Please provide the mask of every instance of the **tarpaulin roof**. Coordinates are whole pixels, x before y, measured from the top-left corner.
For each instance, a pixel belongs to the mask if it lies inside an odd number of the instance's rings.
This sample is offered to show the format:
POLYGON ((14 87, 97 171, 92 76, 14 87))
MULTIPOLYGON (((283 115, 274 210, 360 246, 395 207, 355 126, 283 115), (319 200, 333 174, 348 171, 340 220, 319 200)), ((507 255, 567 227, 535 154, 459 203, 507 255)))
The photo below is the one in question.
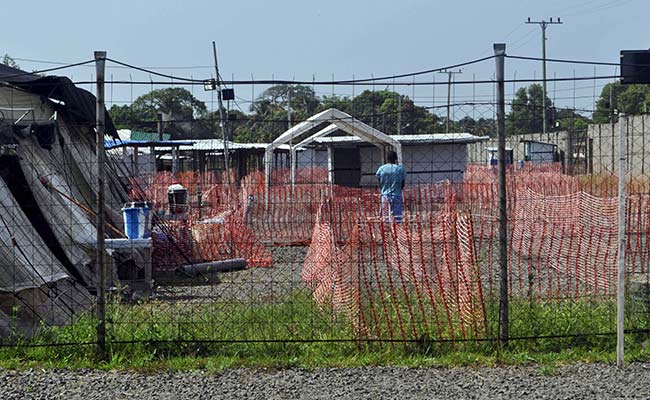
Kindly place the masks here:
MULTIPOLYGON (((130 140, 149 141, 153 141, 158 140, 158 134, 155 132, 147 132, 131 130, 130 133, 130 140)), ((162 133, 163 140, 168 140, 171 138, 171 134, 167 133, 162 133)))
MULTIPOLYGON (((83 89, 76 87, 69 78, 61 76, 43 76, 27 72, 4 65, 0 64, 0 82, 4 82, 31 93, 62 102, 64 104, 54 103, 54 108, 73 120, 73 122, 85 125, 95 126, 96 120, 96 99, 93 94, 83 89)), ((117 132, 108 112, 106 112, 105 123, 105 130, 107 134, 117 138, 117 132)))
POLYGON ((112 149, 120 147, 169 147, 192 146, 194 141, 182 140, 124 140, 108 139, 104 141, 104 145, 105 149, 112 149))
MULTIPOLYGON (((403 144, 434 144, 457 143, 461 143, 459 144, 480 142, 489 140, 489 137, 485 136, 476 136, 469 133, 438 133, 434 134, 422 134, 400 135, 388 135, 392 138, 403 144)), ((317 143, 353 143, 360 142, 363 140, 355 136, 336 136, 332 137, 320 137, 313 140, 317 143)))

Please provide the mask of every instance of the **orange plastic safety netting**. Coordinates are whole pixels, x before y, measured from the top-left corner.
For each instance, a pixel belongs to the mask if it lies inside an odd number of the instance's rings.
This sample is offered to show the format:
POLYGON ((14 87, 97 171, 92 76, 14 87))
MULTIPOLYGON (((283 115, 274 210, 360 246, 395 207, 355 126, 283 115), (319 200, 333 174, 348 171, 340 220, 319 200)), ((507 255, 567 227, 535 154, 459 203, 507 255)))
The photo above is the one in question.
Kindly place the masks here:
MULTIPOLYGON (((328 197, 319 209, 308 255, 303 266, 303 279, 312 288, 315 302, 322 307, 330 307, 348 320, 357 335, 381 339, 400 339, 417 338, 424 334, 442 339, 476 338, 486 331, 484 298, 498 297, 498 203, 496 175, 490 167, 472 167, 462 184, 412 188, 405 196, 405 221, 401 224, 384 223, 375 208, 365 202, 377 204, 378 199, 369 195, 349 198, 328 197)), ((558 166, 534 168, 529 166, 518 170, 510 169, 507 179, 508 228, 507 241, 509 293, 511 297, 545 300, 587 298, 597 301, 614 295, 617 262, 618 218, 617 181, 609 176, 596 177, 568 176, 561 173, 558 166)), ((643 181, 630 181, 627 185, 628 193, 626 209, 626 266, 632 272, 645 272, 650 253, 650 196, 643 181)))
MULTIPOLYGON (((466 212, 455 212, 449 204, 441 206, 441 210, 408 215, 402 224, 388 223, 381 219, 362 212, 363 207, 356 207, 355 201, 330 199, 320 207, 311 243, 302 272, 302 278, 313 291, 313 299, 322 307, 329 307, 348 320, 356 336, 384 340, 405 340, 429 337, 442 339, 459 338, 465 339, 485 336, 486 320, 479 268, 475 261, 471 220, 466 212), (355 222, 347 225, 338 218, 351 219, 355 222)), ((447 200, 453 205, 453 197, 447 200)))
MULTIPOLYGON (((618 252, 618 218, 617 179, 611 175, 595 176, 568 176, 546 165, 537 169, 530 167, 520 169, 510 168, 507 177, 509 289, 512 296, 532 296, 540 299, 610 296, 614 294, 618 252)), ((497 240, 498 230, 498 193, 495 173, 492 167, 480 166, 468 166, 468 173, 459 189, 462 193, 460 207, 471 212, 477 247, 481 263, 494 266, 498 258, 497 240)), ((626 264, 631 271, 645 271, 650 251, 650 200, 647 183, 630 179, 627 183, 628 194, 626 208, 626 264)), ((492 294, 497 289, 493 275, 489 273, 486 290, 492 294)))
POLYGON ((132 199, 152 201, 154 205, 153 248, 152 254, 154 270, 170 270, 187 264, 236 258, 245 258, 249 267, 270 267, 272 263, 271 253, 255 234, 247 222, 249 211, 246 203, 242 202, 239 187, 225 184, 217 180, 213 174, 184 173, 176 175, 166 172, 162 172, 148 178, 148 181, 132 182, 132 199), (185 210, 169 212, 168 206, 167 189, 172 183, 179 183, 187 189, 189 199, 185 210), (202 200, 198 202, 198 193, 202 200))

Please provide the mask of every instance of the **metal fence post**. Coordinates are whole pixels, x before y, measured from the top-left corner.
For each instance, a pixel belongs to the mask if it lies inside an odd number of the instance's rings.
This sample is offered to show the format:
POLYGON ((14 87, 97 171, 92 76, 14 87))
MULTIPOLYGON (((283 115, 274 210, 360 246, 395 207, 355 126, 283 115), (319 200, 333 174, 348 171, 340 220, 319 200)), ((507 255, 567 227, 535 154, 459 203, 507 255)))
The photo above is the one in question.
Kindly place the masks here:
POLYGON ((105 316, 106 308, 105 288, 106 284, 105 255, 105 216, 104 212, 105 194, 105 165, 105 153, 104 146, 105 124, 104 85, 105 61, 106 55, 106 51, 95 51, 94 54, 96 69, 97 83, 96 108, 96 145, 97 179, 96 216, 96 227, 97 231, 96 242, 96 264, 99 275, 97 291, 97 308, 96 313, 98 321, 97 326, 97 345, 99 353, 103 358, 106 354, 106 320, 105 316))
POLYGON ((497 94, 497 123, 498 145, 498 185, 499 207, 499 255, 500 277, 499 320, 499 332, 498 337, 500 345, 507 345, 509 333, 508 322, 508 272, 507 265, 508 261, 507 248, 507 210, 506 187, 506 163, 505 130, 505 99, 504 68, 506 45, 503 43, 496 43, 494 47, 496 66, 497 94))
POLYGON ((625 290, 624 286, 625 280, 625 271, 626 217, 626 148, 626 132, 627 118, 623 112, 619 116, 619 153, 618 176, 619 181, 618 190, 618 210, 619 228, 618 232, 617 287, 617 367, 622 369, 624 358, 624 322, 625 290))

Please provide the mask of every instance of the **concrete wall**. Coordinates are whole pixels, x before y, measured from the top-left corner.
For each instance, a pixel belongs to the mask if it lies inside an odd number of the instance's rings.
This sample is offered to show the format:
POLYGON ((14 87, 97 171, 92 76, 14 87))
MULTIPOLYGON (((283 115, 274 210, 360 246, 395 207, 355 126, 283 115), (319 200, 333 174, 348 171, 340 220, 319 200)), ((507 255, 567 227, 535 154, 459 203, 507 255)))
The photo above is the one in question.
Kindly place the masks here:
MULTIPOLYGON (((512 136, 506 138, 506 147, 513 149, 513 157, 515 162, 518 160, 524 160, 525 153, 524 150, 524 144, 521 140, 537 141, 554 144, 558 146, 558 151, 562 151, 566 153, 570 153, 568 150, 569 143, 568 138, 568 132, 564 131, 558 131, 545 134, 541 133, 535 133, 512 136)), ((498 141, 495 137, 489 140, 490 141, 473 143, 468 145, 468 163, 489 164, 490 154, 487 149, 491 147, 498 147, 498 141)))
MULTIPOLYGON (((633 174, 650 174, 650 138, 646 139, 647 133, 650 133, 650 116, 646 115, 630 116, 627 124, 625 145, 627 154, 627 170, 633 174)), ((615 123, 613 129, 611 124, 595 124, 589 126, 588 132, 593 144, 593 157, 594 173, 599 173, 616 172, 617 168, 617 162, 619 154, 618 147, 619 124, 615 123)))
MULTIPOLYGON (((590 124, 586 133, 575 132, 570 134, 566 131, 554 132, 544 135, 540 133, 521 135, 506 138, 506 146, 512 148, 515 160, 524 159, 524 144, 520 140, 536 140, 556 144, 559 150, 565 152, 563 161, 567 168, 567 172, 582 173, 592 172, 596 174, 617 172, 619 125, 617 121, 613 126, 609 124, 590 124)), ((650 174, 650 137, 646 139, 650 131, 650 116, 646 115, 628 117, 625 146, 627 154, 626 166, 629 173, 639 175, 650 174)), ((472 144, 468 145, 468 159, 470 163, 489 164, 489 156, 488 147, 497 147, 497 142, 496 138, 486 142, 472 144)))

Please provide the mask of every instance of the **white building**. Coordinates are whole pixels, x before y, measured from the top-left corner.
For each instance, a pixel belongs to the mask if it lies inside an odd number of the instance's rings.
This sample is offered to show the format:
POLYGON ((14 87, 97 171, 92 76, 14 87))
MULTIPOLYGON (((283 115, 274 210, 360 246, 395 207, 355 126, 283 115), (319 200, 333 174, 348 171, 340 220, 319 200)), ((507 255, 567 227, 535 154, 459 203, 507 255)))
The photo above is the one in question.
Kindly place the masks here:
MULTIPOLYGON (((389 136, 401 144, 402 162, 407 171, 407 184, 412 185, 431 183, 444 180, 455 182, 462 181, 467 163, 467 144, 482 141, 488 139, 465 133, 451 133, 447 134, 396 135, 389 136)), ((316 139, 309 147, 298 153, 297 168, 316 166, 327 167, 333 183, 348 186, 374 186, 378 183, 374 172, 385 162, 381 149, 355 136, 335 136, 316 139)))

